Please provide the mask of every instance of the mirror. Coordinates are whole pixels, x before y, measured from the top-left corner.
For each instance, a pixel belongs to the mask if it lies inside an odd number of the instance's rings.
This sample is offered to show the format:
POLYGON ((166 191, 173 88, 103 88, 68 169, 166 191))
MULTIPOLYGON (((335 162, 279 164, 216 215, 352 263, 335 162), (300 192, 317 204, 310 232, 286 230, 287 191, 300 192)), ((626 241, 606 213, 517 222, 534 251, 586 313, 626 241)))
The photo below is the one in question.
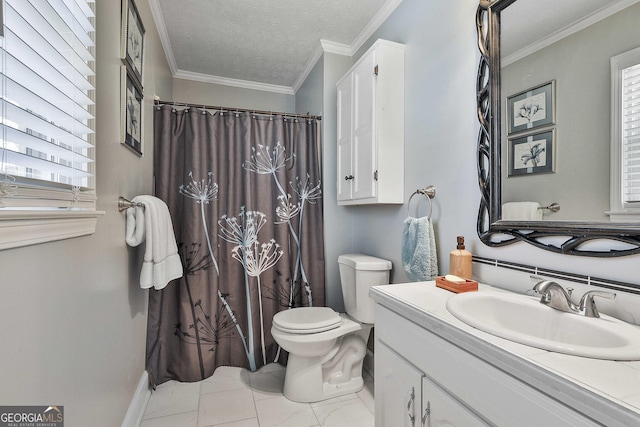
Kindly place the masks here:
POLYGON ((618 256, 640 253, 640 223, 611 222, 607 213, 610 209, 611 82, 610 57, 640 46, 640 2, 636 0, 620 0, 603 3, 599 0, 480 0, 476 20, 481 56, 477 79, 478 116, 481 126, 478 141, 478 172, 482 196, 477 226, 480 239, 489 246, 502 246, 522 240, 541 248, 560 253, 590 256, 618 256), (518 208, 527 207, 533 214, 522 217, 511 217, 514 205, 503 205, 510 202, 537 202, 543 209, 557 202, 561 210, 531 209, 532 205, 519 203, 518 208))

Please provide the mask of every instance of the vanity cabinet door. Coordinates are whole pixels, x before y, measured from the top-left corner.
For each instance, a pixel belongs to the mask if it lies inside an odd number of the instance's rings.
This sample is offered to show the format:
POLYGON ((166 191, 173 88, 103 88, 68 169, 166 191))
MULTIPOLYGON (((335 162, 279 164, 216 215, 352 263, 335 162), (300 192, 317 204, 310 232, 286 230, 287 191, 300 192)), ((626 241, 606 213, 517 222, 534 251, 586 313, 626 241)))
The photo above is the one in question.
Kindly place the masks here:
POLYGON ((425 376, 423 380, 423 393, 422 398, 423 414, 422 427, 454 427, 485 426, 489 425, 483 421, 467 407, 461 403, 431 380, 425 376))
POLYGON ((375 355, 375 427, 415 427, 420 426, 422 417, 421 396, 422 381, 424 374, 384 344, 376 340, 375 355))

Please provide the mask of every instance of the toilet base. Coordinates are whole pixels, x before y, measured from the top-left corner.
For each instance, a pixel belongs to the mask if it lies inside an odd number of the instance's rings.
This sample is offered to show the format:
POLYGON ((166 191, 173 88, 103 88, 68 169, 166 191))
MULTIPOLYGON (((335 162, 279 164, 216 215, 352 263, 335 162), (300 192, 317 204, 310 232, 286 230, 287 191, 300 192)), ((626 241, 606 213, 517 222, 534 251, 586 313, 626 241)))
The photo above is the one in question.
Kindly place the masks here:
POLYGON ((319 357, 301 357, 290 353, 286 369, 283 394, 287 399, 297 402, 307 403, 320 401, 357 392, 363 388, 364 384, 362 373, 363 360, 366 353, 366 345, 361 337, 356 334, 352 334, 344 337, 338 345, 327 356, 319 357))

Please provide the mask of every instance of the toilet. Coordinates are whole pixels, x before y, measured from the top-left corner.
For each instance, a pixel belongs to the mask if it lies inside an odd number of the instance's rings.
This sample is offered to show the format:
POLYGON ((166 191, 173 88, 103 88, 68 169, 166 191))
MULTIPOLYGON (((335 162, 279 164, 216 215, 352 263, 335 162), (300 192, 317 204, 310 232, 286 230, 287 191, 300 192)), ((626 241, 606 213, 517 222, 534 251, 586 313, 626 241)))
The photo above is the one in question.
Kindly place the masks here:
POLYGON ((392 266, 390 261, 362 254, 347 254, 338 257, 340 277, 346 313, 338 313, 327 307, 302 307, 278 312, 273 319, 271 332, 274 339, 281 347, 289 353, 283 393, 287 399, 298 402, 315 402, 356 392, 363 388, 362 367, 369 335, 374 322, 374 302, 368 295, 370 286, 389 284, 389 272, 392 266))

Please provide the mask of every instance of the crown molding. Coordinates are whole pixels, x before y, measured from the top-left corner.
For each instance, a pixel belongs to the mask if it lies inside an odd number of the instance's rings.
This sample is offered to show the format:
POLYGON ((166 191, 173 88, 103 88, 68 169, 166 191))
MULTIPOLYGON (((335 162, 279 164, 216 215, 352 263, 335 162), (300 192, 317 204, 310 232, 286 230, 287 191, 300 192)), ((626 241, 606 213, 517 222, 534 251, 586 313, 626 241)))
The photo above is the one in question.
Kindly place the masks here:
POLYGON ((355 54, 382 24, 393 12, 400 4, 403 0, 387 0, 378 12, 356 38, 351 45, 352 56, 355 54))
POLYGON ((308 76, 324 53, 333 53, 346 56, 352 56, 353 54, 350 46, 321 39, 316 46, 312 54, 308 59, 302 71, 298 76, 292 87, 292 90, 294 94, 298 91, 308 76))
POLYGON ((289 95, 293 95, 295 94, 292 87, 287 86, 275 85, 251 81, 235 79, 187 71, 182 70, 178 70, 173 75, 174 78, 197 81, 202 82, 248 89, 271 92, 289 95))
POLYGON ((168 65, 173 76, 178 72, 177 64, 172 50, 163 15, 159 4, 159 0, 149 0, 149 3, 153 18, 155 22, 168 65))
POLYGON ((586 28, 638 2, 640 0, 620 0, 602 8, 568 26, 561 29, 516 51, 509 55, 502 58, 501 63, 502 67, 509 65, 534 53, 560 40, 586 28))
POLYGON ((378 12, 356 38, 351 45, 342 44, 325 40, 320 40, 314 51, 307 61, 305 66, 292 87, 294 93, 298 91, 320 58, 325 53, 332 53, 347 56, 353 56, 391 14, 403 0, 387 0, 378 12))

